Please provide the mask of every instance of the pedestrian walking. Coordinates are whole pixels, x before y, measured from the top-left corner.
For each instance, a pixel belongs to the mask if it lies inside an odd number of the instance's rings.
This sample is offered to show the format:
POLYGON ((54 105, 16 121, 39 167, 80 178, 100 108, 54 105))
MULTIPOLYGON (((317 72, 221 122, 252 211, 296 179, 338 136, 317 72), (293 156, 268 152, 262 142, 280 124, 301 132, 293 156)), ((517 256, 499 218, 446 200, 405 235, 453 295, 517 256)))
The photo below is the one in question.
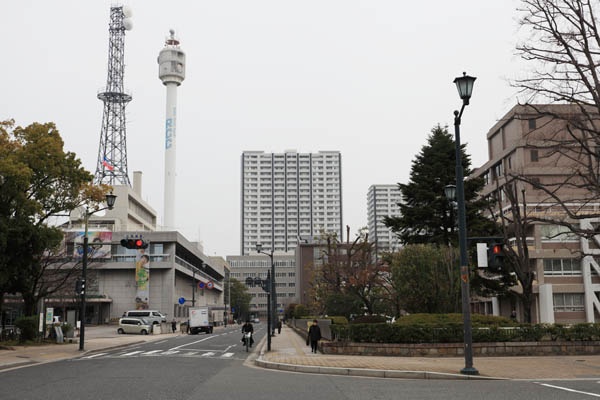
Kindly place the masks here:
POLYGON ((307 342, 310 341, 311 349, 312 353, 317 353, 318 346, 318 342, 321 338, 321 333, 320 329, 318 325, 317 319, 313 320, 313 325, 309 327, 307 342))
POLYGON ((278 334, 281 334, 282 325, 282 321, 280 319, 277 324, 278 334))
POLYGON ((171 323, 172 331, 172 333, 175 333, 176 331, 176 321, 174 318, 171 323))

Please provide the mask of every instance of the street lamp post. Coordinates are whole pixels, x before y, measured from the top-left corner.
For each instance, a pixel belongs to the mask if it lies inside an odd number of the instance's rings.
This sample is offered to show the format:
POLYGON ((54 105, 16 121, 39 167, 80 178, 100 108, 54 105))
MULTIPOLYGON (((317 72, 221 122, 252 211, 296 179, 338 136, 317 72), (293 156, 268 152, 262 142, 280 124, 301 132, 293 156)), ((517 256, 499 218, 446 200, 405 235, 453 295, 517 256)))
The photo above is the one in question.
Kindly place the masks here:
POLYGON ((268 270, 266 281, 258 277, 253 278, 249 277, 246 280, 246 284, 248 287, 255 286, 260 286, 267 294, 267 304, 268 308, 267 317, 267 351, 271 351, 271 336, 269 333, 269 328, 271 325, 271 317, 270 308, 271 304, 270 300, 271 292, 270 294, 271 286, 271 274, 268 270))
MULTIPOLYGON (((464 183, 460 134, 460 128, 461 118, 466 105, 468 105, 472 92, 474 82, 476 78, 467 75, 463 72, 463 76, 455 78, 453 82, 456 84, 460 97, 463 102, 460 112, 454 110, 455 145, 456 157, 456 188, 458 215, 460 258, 461 294, 462 300, 464 343, 465 366, 460 372, 469 375, 478 375, 479 373, 477 369, 473 367, 472 334, 470 306, 469 272, 467 250, 466 217, 465 212, 464 183)), ((449 195, 453 189, 448 188, 449 195)))
POLYGON ((111 193, 105 195, 107 207, 94 210, 90 212, 88 207, 86 206, 84 218, 84 230, 83 247, 82 270, 82 278, 83 286, 81 292, 80 326, 80 331, 79 350, 84 351, 85 327, 86 290, 87 286, 86 282, 87 274, 88 252, 88 221, 90 216, 97 212, 107 209, 112 210, 114 206, 117 196, 111 193))
POLYGON ((271 264, 271 279, 270 302, 269 300, 270 307, 270 311, 269 311, 271 323, 268 328, 268 334, 274 337, 275 328, 275 324, 277 317, 277 298, 276 291, 275 274, 274 255, 274 251, 272 248, 269 253, 262 251, 262 244, 257 242, 256 247, 257 253, 263 254, 269 256, 271 264))

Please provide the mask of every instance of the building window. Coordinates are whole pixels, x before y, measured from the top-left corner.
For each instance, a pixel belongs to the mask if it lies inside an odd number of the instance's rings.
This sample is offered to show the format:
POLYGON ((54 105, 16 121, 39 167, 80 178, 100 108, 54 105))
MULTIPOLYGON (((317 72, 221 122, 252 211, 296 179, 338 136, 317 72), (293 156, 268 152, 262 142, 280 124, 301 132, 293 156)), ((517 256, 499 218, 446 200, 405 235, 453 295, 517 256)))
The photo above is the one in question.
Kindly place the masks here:
POLYGON ((571 312, 584 311, 584 293, 554 293, 553 296, 554 312, 571 312))
POLYGON ((567 226, 547 224, 540 226, 541 240, 545 242, 570 242, 579 240, 577 234, 573 233, 567 226))
POLYGON ((580 276, 582 274, 580 261, 577 259, 543 259, 544 269, 544 275, 547 276, 557 275, 560 276, 571 276, 576 275, 580 276))
POLYGON ((529 119, 528 122, 528 126, 530 131, 536 129, 536 119, 529 119))
POLYGON ((530 152, 531 163, 532 162, 538 162, 539 158, 538 155, 538 150, 536 149, 532 149, 530 152))
POLYGON ((539 190, 540 182, 540 178, 536 177, 531 177, 530 179, 531 185, 533 190, 539 190))

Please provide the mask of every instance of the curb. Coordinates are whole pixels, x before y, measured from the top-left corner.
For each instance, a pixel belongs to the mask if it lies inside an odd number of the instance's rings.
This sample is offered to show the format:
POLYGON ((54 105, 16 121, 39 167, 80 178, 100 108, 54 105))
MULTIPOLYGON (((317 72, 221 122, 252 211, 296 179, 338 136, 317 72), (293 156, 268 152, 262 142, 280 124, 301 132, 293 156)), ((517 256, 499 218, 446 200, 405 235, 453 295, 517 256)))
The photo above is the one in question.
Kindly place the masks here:
POLYGON ((267 369, 271 369, 292 372, 349 376, 373 377, 382 378, 417 379, 431 379, 462 380, 509 380, 505 378, 467 375, 424 371, 381 370, 375 369, 329 367, 300 365, 279 363, 264 360, 262 352, 259 358, 254 363, 258 366, 267 369))

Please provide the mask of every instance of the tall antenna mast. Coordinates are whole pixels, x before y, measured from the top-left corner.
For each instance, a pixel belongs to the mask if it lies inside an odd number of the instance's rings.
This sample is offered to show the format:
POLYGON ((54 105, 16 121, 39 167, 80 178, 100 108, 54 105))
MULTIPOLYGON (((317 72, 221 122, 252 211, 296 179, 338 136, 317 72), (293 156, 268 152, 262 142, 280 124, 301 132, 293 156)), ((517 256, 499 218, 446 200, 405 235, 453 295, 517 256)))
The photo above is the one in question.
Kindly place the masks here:
POLYGON ((98 184, 114 185, 118 184, 131 186, 128 174, 127 160, 125 107, 132 97, 124 91, 123 85, 124 73, 124 43, 125 31, 132 29, 131 11, 128 7, 118 6, 112 6, 110 10, 109 37, 108 72, 106 88, 103 92, 98 93, 97 97, 104 102, 102 124, 98 158, 94 182, 98 184))

